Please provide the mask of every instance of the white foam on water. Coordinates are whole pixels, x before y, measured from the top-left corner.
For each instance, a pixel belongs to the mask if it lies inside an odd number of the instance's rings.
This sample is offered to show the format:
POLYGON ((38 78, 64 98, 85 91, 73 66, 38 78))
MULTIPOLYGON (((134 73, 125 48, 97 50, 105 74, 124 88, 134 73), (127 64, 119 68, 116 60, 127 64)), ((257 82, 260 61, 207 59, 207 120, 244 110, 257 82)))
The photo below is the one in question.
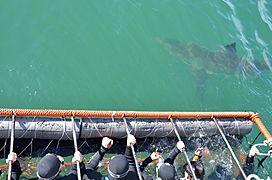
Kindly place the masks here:
POLYGON ((272 32, 272 20, 270 16, 269 17, 269 12, 266 7, 267 2, 264 0, 258 0, 258 8, 261 18, 266 25, 267 23, 267 25, 272 32))

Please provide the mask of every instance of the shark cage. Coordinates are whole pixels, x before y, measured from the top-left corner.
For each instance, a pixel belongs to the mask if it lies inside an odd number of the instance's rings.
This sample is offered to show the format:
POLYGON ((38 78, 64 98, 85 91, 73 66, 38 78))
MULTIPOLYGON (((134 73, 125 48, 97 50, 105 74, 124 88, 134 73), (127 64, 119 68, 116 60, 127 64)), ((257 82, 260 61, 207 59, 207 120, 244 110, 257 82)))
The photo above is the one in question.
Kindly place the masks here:
MULTIPOLYGON (((253 124, 257 125, 259 132, 263 135, 265 139, 270 139, 271 135, 260 119, 259 114, 251 112, 154 112, 132 111, 101 111, 79 110, 44 110, 22 109, 0 109, 0 155, 2 159, 0 161, 0 168, 3 172, 0 179, 10 175, 11 167, 11 162, 6 163, 5 159, 10 152, 17 153, 23 172, 21 177, 30 178, 36 177, 36 167, 39 160, 47 153, 55 153, 65 157, 65 168, 61 174, 67 174, 71 168, 71 157, 76 149, 83 154, 86 161, 97 151, 101 144, 101 139, 106 136, 114 139, 114 144, 110 151, 103 159, 98 170, 104 175, 106 174, 107 165, 112 155, 123 153, 125 148, 125 139, 129 133, 133 135, 138 139, 134 150, 135 156, 135 161, 139 163, 152 152, 159 147, 162 151, 162 157, 166 157, 168 152, 172 150, 178 140, 182 140, 185 144, 185 151, 179 155, 175 161, 175 166, 179 175, 182 176, 182 165, 187 162, 190 166, 190 162, 194 155, 195 150, 199 147, 204 147, 203 163, 205 168, 205 179, 214 172, 217 165, 224 166, 230 172, 232 177, 236 177, 239 175, 245 179, 247 176, 243 170, 243 166, 245 158, 245 148, 242 144, 244 137, 251 132, 253 128, 253 124)), ((152 163, 147 167, 146 171, 154 175, 155 173, 156 163, 152 163)), ((264 161, 267 157, 272 157, 272 152, 268 150, 268 154, 259 153, 265 157, 258 162, 264 161)), ((270 173, 264 170, 262 171, 266 176, 270 173)), ((253 145, 259 136, 257 136, 252 144, 253 145)), ((263 145, 267 145, 266 140, 263 145)))

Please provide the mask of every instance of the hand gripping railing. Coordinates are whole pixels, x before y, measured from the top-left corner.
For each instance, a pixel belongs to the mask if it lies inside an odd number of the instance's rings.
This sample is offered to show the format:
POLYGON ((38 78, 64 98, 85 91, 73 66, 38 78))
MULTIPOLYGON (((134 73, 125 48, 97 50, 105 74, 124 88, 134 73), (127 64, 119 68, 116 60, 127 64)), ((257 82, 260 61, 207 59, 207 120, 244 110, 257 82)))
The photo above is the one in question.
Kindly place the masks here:
MULTIPOLYGON (((131 143, 130 145, 132 152, 135 163, 137 173, 139 180, 143 180, 142 177, 138 162, 137 162, 135 150, 133 145, 131 143)), ((130 134, 126 118, 124 116, 123 118, 125 125, 127 136, 130 135, 130 134)))
MULTIPOLYGON (((269 151, 265 153, 259 152, 255 153, 258 155, 263 156, 267 156, 271 158, 272 158, 272 150, 269 150, 269 151)), ((268 140, 264 140, 266 141, 263 141, 263 143, 254 144, 252 147, 262 146, 266 146, 264 147, 268 146, 268 140)))

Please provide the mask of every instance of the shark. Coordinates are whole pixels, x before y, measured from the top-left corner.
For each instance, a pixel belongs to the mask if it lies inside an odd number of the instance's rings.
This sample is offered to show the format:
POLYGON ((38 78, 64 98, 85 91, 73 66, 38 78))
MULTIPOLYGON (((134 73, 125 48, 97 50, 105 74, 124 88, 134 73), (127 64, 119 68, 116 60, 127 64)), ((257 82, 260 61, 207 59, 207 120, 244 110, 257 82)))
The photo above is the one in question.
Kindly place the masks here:
POLYGON ((196 78, 199 91, 202 91, 202 95, 209 75, 216 74, 233 75, 242 74, 246 75, 251 74, 265 70, 272 70, 271 66, 272 62, 271 60, 265 61, 254 61, 254 64, 252 61, 243 59, 237 55, 236 43, 235 42, 228 44, 217 50, 213 51, 206 48, 193 43, 184 42, 180 40, 176 39, 168 38, 162 38, 158 40, 170 54, 182 60, 185 64, 191 65, 193 74, 196 78))

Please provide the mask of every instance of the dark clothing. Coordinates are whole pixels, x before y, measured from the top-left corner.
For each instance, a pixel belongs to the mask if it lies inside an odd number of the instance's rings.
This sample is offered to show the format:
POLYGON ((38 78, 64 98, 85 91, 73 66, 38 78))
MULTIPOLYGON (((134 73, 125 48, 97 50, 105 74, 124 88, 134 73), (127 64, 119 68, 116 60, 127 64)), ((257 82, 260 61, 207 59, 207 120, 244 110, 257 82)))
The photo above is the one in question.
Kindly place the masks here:
POLYGON ((16 160, 16 161, 12 163, 11 174, 11 179, 14 180, 19 180, 19 178, 22 172, 21 169, 20 164, 18 160, 16 160))
POLYGON ((175 148, 170 152, 168 156, 164 161, 164 163, 169 163, 169 164, 173 165, 175 159, 180 152, 178 148, 175 146, 175 148))
POLYGON ((180 150, 175 146, 174 150, 173 148, 172 150, 169 154, 167 158, 164 160, 164 163, 168 163, 174 167, 175 171, 175 175, 174 179, 177 180, 179 180, 179 176, 178 176, 175 168, 173 164, 174 164, 174 161, 177 156, 180 152, 180 150))
MULTIPOLYGON (((180 152, 176 146, 169 154, 168 156, 164 161, 164 163, 168 163, 173 166, 174 162, 175 159, 180 152)), ((148 157, 141 163, 140 168, 141 172, 143 172, 145 168, 148 164, 152 162, 152 160, 150 156, 148 157)), ((146 179, 152 179, 152 176, 148 175, 144 173, 142 173, 142 174, 145 180, 146 179)), ((177 174, 175 169, 175 179, 179 179, 178 175, 177 174)))
MULTIPOLYGON (((214 172, 208 176, 208 180, 231 180, 232 178, 232 170, 227 168, 220 165, 217 165, 218 168, 215 168, 214 172)), ((247 176, 254 173, 254 157, 251 157, 247 156, 246 158, 246 162, 242 167, 244 171, 247 176)), ((244 180, 244 179, 241 173, 240 175, 238 175, 236 179, 239 180, 244 180)))
POLYGON ((133 155, 131 147, 128 147, 127 145, 125 152, 125 154, 124 154, 127 159, 129 163, 129 172, 126 178, 126 179, 131 180, 138 180, 138 176, 136 168, 136 166, 133 155))
MULTIPOLYGON (((247 176, 251 174, 254 174, 254 156, 252 157, 247 156, 246 161, 247 162, 243 165, 243 169, 246 175, 247 176)), ((236 179, 240 180, 244 179, 241 173, 236 179)))
POLYGON ((140 171, 143 172, 145 168, 145 166, 146 168, 148 164, 152 162, 152 160, 150 156, 148 156, 140 165, 140 171))
POLYGON ((247 156, 246 161, 246 163, 243 167, 243 169, 246 175, 248 176, 250 174, 254 173, 254 156, 252 157, 247 156))
MULTIPOLYGON (((82 180, 91 180, 96 179, 94 180, 102 179, 102 175, 98 172, 96 170, 100 160, 102 160, 104 156, 108 149, 105 148, 101 146, 99 150, 95 153, 89 161, 88 163, 84 164, 85 163, 80 163, 80 169, 82 180)), ((77 180, 77 165, 73 163, 71 171, 67 176, 59 176, 56 178, 54 179, 59 180, 63 180, 61 179, 70 180, 77 180)), ((19 180, 19 178, 22 172, 21 169, 19 161, 14 161, 16 162, 12 163, 12 180, 19 180)), ((35 180, 39 178, 34 178, 31 180, 35 180)))
MULTIPOLYGON (((124 179, 131 180, 136 180, 140 179, 138 177, 136 166, 133 155, 131 147, 126 147, 125 154, 124 154, 127 159, 129 163, 129 172, 126 178, 124 179)), ((150 156, 144 160, 141 164, 140 167, 140 171, 142 172, 149 163, 153 161, 152 160, 150 156)), ((143 179, 148 180, 148 179, 152 179, 152 176, 149 175, 145 173, 141 173, 143 179)))

